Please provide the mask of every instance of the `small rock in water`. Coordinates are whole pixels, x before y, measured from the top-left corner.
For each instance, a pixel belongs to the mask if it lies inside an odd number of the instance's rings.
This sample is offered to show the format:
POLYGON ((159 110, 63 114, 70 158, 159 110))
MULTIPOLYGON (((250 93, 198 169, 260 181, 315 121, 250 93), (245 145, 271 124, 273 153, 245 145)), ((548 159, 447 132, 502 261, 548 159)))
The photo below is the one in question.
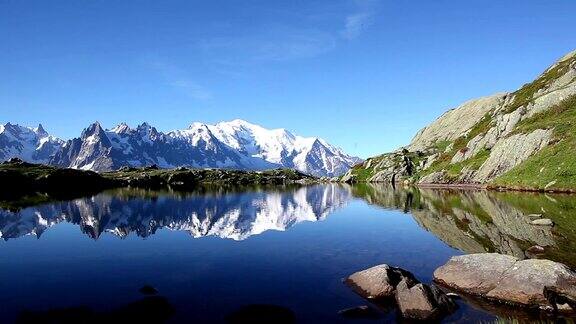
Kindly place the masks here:
POLYGON ((554 224, 554 222, 550 219, 549 219, 543 218, 545 219, 539 219, 533 220, 529 223, 533 225, 546 226, 553 226, 554 224))
POLYGON ((145 285, 139 289, 139 292, 145 295, 155 295, 159 292, 155 288, 149 285, 145 285))
POLYGON ((461 297, 461 296, 455 293, 448 292, 450 293, 446 293, 446 296, 454 300, 462 298, 461 297))
POLYGON ((370 306, 362 305, 363 306, 359 306, 346 309, 339 311, 338 314, 344 317, 349 318, 359 318, 376 319, 380 317, 381 315, 380 313, 370 306))
POLYGON ((573 310, 573 308, 567 303, 563 303, 565 304, 557 304, 557 310, 561 312, 572 312, 573 310))

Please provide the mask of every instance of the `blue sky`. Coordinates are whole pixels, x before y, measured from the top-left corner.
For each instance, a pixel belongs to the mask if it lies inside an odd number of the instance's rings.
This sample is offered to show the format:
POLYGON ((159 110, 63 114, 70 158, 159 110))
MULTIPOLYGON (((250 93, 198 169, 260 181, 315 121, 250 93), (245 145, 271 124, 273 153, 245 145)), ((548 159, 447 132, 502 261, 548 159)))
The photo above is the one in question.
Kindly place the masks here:
POLYGON ((177 0, 68 0, 0 0, 0 121, 32 125, 42 122, 48 131, 64 138, 78 136, 84 127, 96 119, 108 128, 125 121, 132 125, 146 121, 165 131, 185 127, 195 120, 209 123, 240 118, 271 128, 286 128, 300 135, 322 137, 350 153, 365 157, 388 151, 408 143, 416 131, 445 111, 471 98, 515 89, 534 78, 556 59, 576 48, 575 0, 433 0, 392 1, 384 0, 189 1, 177 0))

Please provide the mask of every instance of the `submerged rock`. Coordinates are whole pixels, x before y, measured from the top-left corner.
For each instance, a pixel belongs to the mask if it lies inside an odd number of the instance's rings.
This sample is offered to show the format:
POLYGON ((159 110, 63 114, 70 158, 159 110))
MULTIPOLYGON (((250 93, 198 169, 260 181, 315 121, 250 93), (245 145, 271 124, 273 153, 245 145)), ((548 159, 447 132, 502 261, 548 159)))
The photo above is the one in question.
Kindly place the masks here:
POLYGON ((229 314, 225 317, 225 321, 228 323, 296 323, 296 317, 293 311, 284 307, 276 305, 260 304, 254 304, 252 305, 246 305, 234 312, 229 314))
POLYGON ((576 301, 576 274, 563 264, 548 260, 538 259, 531 259, 523 260, 510 256, 493 253, 485 253, 452 257, 449 261, 434 272, 434 281, 452 289, 491 300, 515 305, 545 309, 556 309, 559 304, 563 304, 567 301, 576 301), (560 298, 562 302, 557 302, 555 298, 560 298))
POLYGON ((369 319, 376 319, 382 316, 380 313, 372 307, 364 305, 360 306, 349 308, 339 311, 338 314, 346 318, 369 319))
POLYGON ((145 285, 139 289, 139 292, 143 294, 144 295, 154 295, 158 294, 158 293, 157 289, 149 285, 145 285))

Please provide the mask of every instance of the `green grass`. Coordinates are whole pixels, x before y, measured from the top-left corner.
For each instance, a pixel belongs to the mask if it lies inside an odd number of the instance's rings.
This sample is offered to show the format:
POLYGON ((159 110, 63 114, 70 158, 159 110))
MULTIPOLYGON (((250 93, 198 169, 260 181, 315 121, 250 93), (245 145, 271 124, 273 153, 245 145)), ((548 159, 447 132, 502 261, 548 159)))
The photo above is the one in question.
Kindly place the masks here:
POLYGON ((538 129, 553 129, 553 143, 532 156, 515 168, 496 179, 492 184, 504 186, 539 189, 576 189, 576 95, 547 110, 519 123, 514 133, 529 133, 538 129))
POLYGON ((375 169, 375 165, 379 164, 383 159, 388 158, 392 154, 383 154, 378 156, 367 159, 364 163, 360 163, 352 167, 351 171, 355 178, 355 182, 366 182, 380 170, 375 169), (365 168, 364 165, 371 162, 371 168, 365 168))
POLYGON ((26 177, 36 179, 53 173, 56 169, 55 167, 43 165, 26 163, 24 164, 0 163, 0 171, 17 172, 22 175, 26 177))
POLYGON ((576 62, 576 56, 562 62, 545 72, 536 80, 530 83, 526 84, 520 89, 513 93, 514 97, 514 101, 506 108, 505 113, 510 113, 521 107, 526 105, 534 99, 534 95, 540 90, 550 85, 551 83, 567 73, 572 63, 576 62))
POLYGON ((445 140, 440 140, 436 142, 435 142, 433 146, 433 148, 437 150, 439 152, 444 152, 447 148, 452 142, 453 141, 445 140))
MULTIPOLYGON (((455 163, 451 163, 452 157, 460 151, 467 150, 467 146, 468 142, 478 135, 486 133, 492 126, 492 118, 490 113, 487 113, 465 136, 461 136, 453 142, 452 149, 448 152, 441 153, 438 159, 427 169, 417 176, 420 177, 433 173, 433 172, 446 171, 446 177, 452 181, 457 181, 461 174, 462 170, 467 169, 477 170, 488 157, 491 151, 487 150, 482 150, 474 156, 461 162, 455 163)), ((447 143, 440 143, 443 145, 447 143)))

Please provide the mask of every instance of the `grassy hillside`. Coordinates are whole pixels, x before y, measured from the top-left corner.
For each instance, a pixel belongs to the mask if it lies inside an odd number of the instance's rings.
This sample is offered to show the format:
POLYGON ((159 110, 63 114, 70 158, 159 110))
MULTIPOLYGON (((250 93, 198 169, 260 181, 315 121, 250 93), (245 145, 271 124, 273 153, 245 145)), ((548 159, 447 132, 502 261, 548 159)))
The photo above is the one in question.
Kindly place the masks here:
POLYGON ((554 135, 553 143, 534 155, 512 170, 496 179, 492 184, 503 186, 519 188, 549 189, 553 188, 560 189, 576 189, 576 96, 572 96, 560 104, 520 122, 515 129, 515 133, 528 133, 537 129, 553 129, 554 135))
POLYGON ((512 93, 500 95, 501 100, 490 102, 491 106, 473 105, 481 100, 470 102, 456 109, 470 109, 474 107, 488 112, 483 116, 471 114, 475 124, 456 138, 452 132, 457 129, 462 116, 450 119, 450 114, 443 115, 436 121, 420 133, 409 147, 418 147, 419 152, 409 152, 404 149, 369 159, 364 163, 353 168, 341 179, 351 182, 378 181, 406 181, 414 183, 455 184, 480 184, 497 187, 536 190, 576 191, 576 105, 576 51, 554 64, 536 79, 512 93), (433 137, 423 138, 421 134, 429 134, 433 137), (529 118, 531 109, 536 113, 529 118), (436 138, 440 139, 430 144, 436 138), (410 163, 413 167, 407 168, 410 163), (536 130, 549 130, 544 132, 536 130))

